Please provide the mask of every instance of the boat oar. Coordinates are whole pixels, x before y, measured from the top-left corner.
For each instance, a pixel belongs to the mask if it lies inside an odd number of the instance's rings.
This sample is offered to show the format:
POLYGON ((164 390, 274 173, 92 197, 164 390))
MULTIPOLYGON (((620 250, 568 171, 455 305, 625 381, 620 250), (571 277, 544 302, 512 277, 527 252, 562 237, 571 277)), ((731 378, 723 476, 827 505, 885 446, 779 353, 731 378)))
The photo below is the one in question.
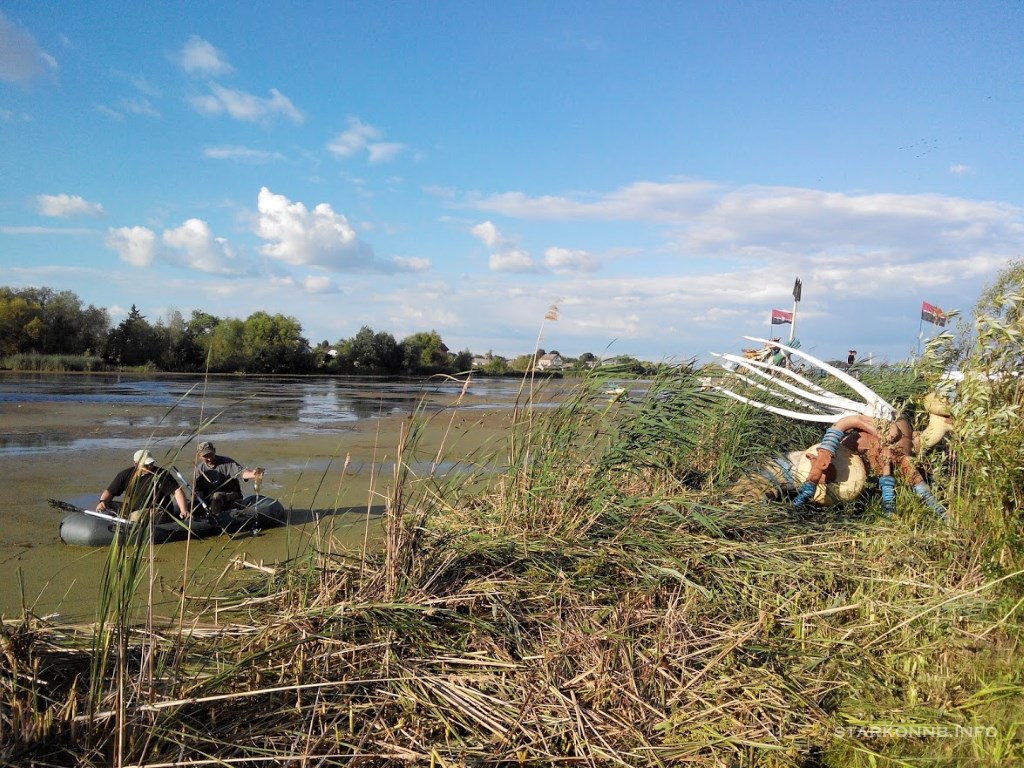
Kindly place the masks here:
POLYGON ((173 473, 178 479, 184 489, 188 491, 193 502, 198 501, 209 518, 212 520, 214 517, 213 513, 200 494, 196 493, 189 483, 176 466, 169 467, 173 473))
POLYGON ((47 499, 47 503, 52 507, 65 511, 82 513, 120 524, 130 524, 131 520, 114 515, 79 507, 66 502, 54 499, 47 499))

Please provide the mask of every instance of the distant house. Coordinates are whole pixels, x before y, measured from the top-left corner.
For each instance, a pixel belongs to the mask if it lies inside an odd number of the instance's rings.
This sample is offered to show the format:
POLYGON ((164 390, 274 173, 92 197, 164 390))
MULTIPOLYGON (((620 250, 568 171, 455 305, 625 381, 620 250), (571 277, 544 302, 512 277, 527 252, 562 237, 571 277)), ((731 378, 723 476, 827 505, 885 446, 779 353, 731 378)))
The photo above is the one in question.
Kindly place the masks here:
POLYGON ((477 355, 472 358, 472 364, 473 368, 481 368, 487 365, 491 360, 491 356, 483 356, 477 355))
POLYGON ((534 369, 538 371, 561 370, 564 364, 563 360, 558 353, 548 353, 538 358, 534 369))

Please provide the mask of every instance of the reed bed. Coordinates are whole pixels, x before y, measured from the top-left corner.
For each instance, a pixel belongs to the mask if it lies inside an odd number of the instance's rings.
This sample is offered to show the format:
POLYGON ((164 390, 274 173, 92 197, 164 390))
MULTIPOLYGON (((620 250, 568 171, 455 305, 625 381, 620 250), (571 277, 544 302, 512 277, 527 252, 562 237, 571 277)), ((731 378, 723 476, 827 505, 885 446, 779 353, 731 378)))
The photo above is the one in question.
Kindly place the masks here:
MULTIPOLYGON (((0 742, 4 764, 41 766, 492 765, 756 766, 1003 765, 1022 758, 1021 574, 1005 546, 994 564, 987 539, 970 525, 973 509, 951 496, 951 525, 938 522, 903 488, 898 517, 885 519, 875 498, 825 511, 797 513, 780 502, 739 503, 728 494, 737 477, 770 455, 816 442, 817 434, 702 391, 699 374, 684 366, 668 369, 635 398, 609 400, 604 378, 592 375, 558 409, 537 409, 532 383, 525 388, 505 441, 445 472, 414 473, 424 429, 442 415, 415 414, 399 447, 395 473, 377 492, 388 504, 383 545, 354 553, 335 545, 328 529, 315 531, 307 556, 257 571, 231 593, 185 600, 188 609, 167 621, 139 617, 146 547, 113 558, 103 621, 88 627, 59 626, 30 615, 3 628, 0 664, 0 742)), ((887 374, 908 397, 927 388, 919 373, 887 374)), ((955 454, 935 465, 964 482, 955 454)))

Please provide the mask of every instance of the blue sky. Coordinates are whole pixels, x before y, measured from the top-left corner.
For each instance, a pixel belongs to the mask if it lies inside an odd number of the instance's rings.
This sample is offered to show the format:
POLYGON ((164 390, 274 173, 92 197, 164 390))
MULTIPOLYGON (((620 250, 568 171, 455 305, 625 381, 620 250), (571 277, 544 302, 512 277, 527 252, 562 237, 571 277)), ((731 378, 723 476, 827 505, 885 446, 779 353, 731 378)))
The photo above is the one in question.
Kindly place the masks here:
POLYGON ((795 331, 805 348, 827 359, 844 358, 849 347, 887 361, 904 359, 918 347, 921 301, 969 312, 983 287, 1021 253, 1024 240, 1024 53, 1024 5, 1015 0, 863 2, 84 2, 1 1, 0 6, 0 286, 68 289, 120 320, 133 303, 153 322, 172 310, 244 318, 257 310, 295 316, 312 343, 349 338, 365 324, 398 337, 436 329, 451 349, 514 355, 532 351, 543 323, 541 346, 572 356, 587 352, 676 361, 749 347, 742 337, 767 335, 771 308, 791 310, 794 278, 804 282, 795 331), (559 319, 543 321, 553 304, 559 319))

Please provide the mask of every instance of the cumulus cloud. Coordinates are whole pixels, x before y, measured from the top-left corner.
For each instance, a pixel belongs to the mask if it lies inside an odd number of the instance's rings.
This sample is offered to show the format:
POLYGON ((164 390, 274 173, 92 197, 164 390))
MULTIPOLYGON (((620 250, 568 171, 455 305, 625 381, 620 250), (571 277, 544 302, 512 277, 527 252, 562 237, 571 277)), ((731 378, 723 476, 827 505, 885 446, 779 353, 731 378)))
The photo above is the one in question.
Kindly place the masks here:
POLYGON ((243 276, 248 270, 237 256, 228 240, 214 235, 208 223, 200 219, 190 218, 177 227, 166 229, 159 235, 154 231, 144 226, 110 228, 105 241, 107 247, 118 252, 123 261, 135 267, 148 267, 159 261, 185 267, 202 273, 229 276, 243 276))
POLYGON ((190 75, 217 77, 232 73, 233 69, 225 54, 203 38, 193 35, 185 44, 178 55, 177 60, 181 68, 190 75))
POLYGON ((195 270, 212 274, 232 274, 237 272, 238 268, 235 263, 235 255, 230 244, 225 238, 215 237, 209 225, 203 220, 192 218, 187 220, 177 228, 165 230, 162 235, 162 242, 171 249, 181 263, 195 270))
POLYGON ((378 259, 369 245, 361 241, 349 220, 326 203, 319 203, 311 210, 301 202, 293 202, 283 195, 275 194, 263 186, 258 196, 258 217, 255 229, 256 234, 268 243, 259 249, 263 255, 293 266, 320 267, 336 272, 377 272, 382 273, 421 272, 430 268, 430 261, 422 258, 396 257, 386 260, 378 259))
POLYGON ((50 217, 65 218, 77 216, 87 216, 99 218, 106 216, 102 204, 88 201, 77 195, 62 194, 55 195, 40 194, 36 198, 37 208, 42 215, 50 217))
POLYGON ((36 79, 57 73, 58 67, 56 59, 50 54, 40 48, 32 34, 9 20, 4 14, 0 11, 0 81, 22 84, 26 84, 36 79))
POLYGON ((381 131, 375 127, 363 122, 357 117, 348 117, 348 129, 339 134, 327 145, 327 149, 338 159, 344 159, 357 155, 365 150, 368 154, 368 161, 372 163, 381 163, 393 160, 408 148, 405 144, 394 142, 380 142, 376 140, 382 137, 381 131))
POLYGON ((525 273, 538 271, 538 266, 534 259, 525 251, 518 249, 511 249, 506 251, 491 254, 489 258, 489 265, 491 270, 497 272, 504 272, 525 273))
POLYGON ((588 273, 596 271, 600 266, 598 260, 591 254, 583 250, 575 250, 558 247, 552 247, 545 250, 544 261, 545 266, 555 273, 563 274, 580 273, 588 273))
POLYGON ((194 108, 204 115, 215 116, 225 113, 237 120, 264 124, 279 116, 298 124, 304 122, 305 117, 286 96, 276 89, 270 89, 268 98, 263 98, 241 91, 227 88, 215 83, 210 83, 210 94, 194 96, 190 100, 194 108))
POLYGON ((504 240, 496 226, 489 220, 476 225, 471 229, 471 233, 489 247, 493 248, 502 244, 504 240))
POLYGON ((233 145, 207 147, 203 151, 203 156, 211 159, 228 160, 251 164, 263 164, 285 159, 281 153, 233 145))
POLYGON ((542 267, 530 256, 528 252, 518 247, 514 239, 504 236, 492 222, 488 220, 474 226, 469 232, 484 243, 492 252, 489 257, 489 268, 496 272, 515 272, 522 273, 543 271, 542 267))
POLYGON ((258 194, 258 219, 256 229, 257 236, 269 242, 260 249, 265 255, 295 266, 320 266, 339 271, 356 271, 373 268, 375 260, 372 249, 360 241, 355 230, 344 215, 336 213, 328 203, 320 203, 310 210, 301 202, 294 202, 263 187, 258 194))
POLYGON ((155 259, 157 241, 155 232, 145 227, 138 226, 132 227, 110 228, 105 241, 107 247, 117 251, 123 261, 132 266, 139 267, 146 267, 151 265, 155 259))

